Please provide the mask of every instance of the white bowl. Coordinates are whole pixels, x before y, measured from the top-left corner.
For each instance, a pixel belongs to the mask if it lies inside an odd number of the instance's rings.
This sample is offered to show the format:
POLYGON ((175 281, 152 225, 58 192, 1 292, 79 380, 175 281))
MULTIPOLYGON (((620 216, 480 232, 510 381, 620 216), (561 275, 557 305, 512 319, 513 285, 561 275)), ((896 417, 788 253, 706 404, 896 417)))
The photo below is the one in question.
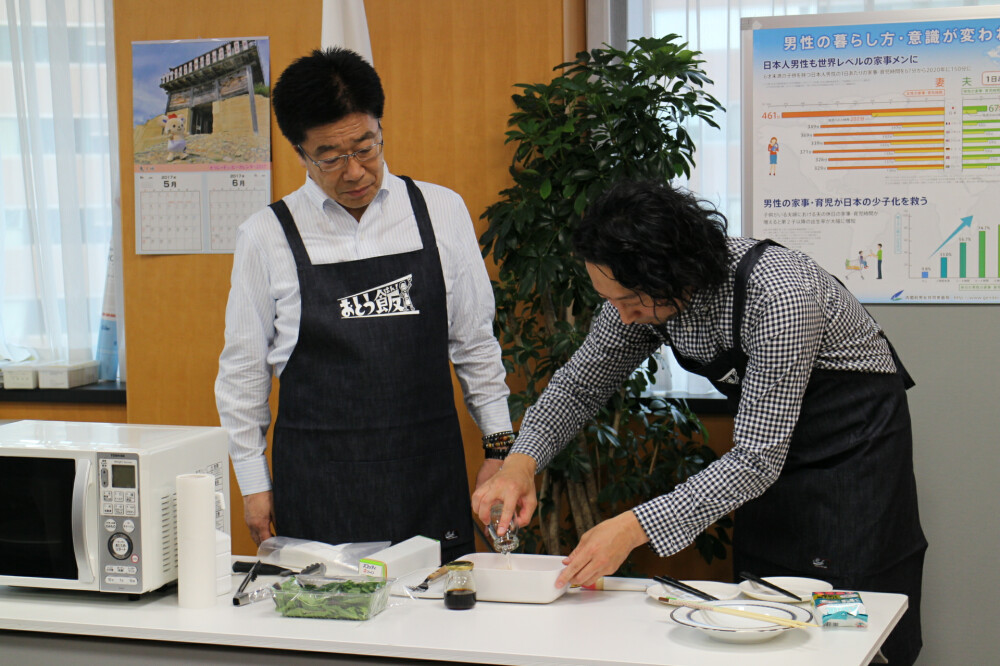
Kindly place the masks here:
POLYGON ((555 588, 555 581, 560 573, 566 566, 562 564, 563 556, 520 554, 503 555, 496 553, 473 553, 459 558, 474 563, 473 573, 477 590, 476 595, 477 601, 489 601, 527 603, 550 603, 565 593, 569 585, 559 588, 555 588))
MULTIPOLYGON (((770 640, 793 627, 770 623, 766 621, 683 607, 678 607, 671 612, 671 619, 681 625, 697 629, 716 640, 734 643, 755 643, 770 640)), ((758 601, 710 601, 701 603, 713 606, 720 606, 785 619, 792 619, 804 622, 812 622, 813 616, 809 610, 788 604, 758 601)))

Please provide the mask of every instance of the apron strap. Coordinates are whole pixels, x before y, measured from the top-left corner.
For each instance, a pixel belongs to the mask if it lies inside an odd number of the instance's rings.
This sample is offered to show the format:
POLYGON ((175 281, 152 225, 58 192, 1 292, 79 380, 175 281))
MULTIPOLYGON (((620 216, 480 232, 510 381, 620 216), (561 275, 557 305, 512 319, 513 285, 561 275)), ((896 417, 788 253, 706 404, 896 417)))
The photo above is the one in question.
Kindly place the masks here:
POLYGON ((311 262, 293 218, 287 205, 282 198, 269 205, 279 221, 282 227, 291 250, 297 266, 310 266, 311 262))
POLYGON ((897 369, 897 373, 903 381, 904 387, 907 390, 915 386, 915 381, 902 363, 894 347, 891 342, 885 334, 880 328, 879 335, 886 341, 897 369))
POLYGON ((398 176, 403 180, 406 185, 412 209, 416 218, 422 244, 423 250, 436 250, 436 241, 425 200, 421 192, 412 179, 406 176, 398 176))
MULTIPOLYGON (((893 345, 886 335, 880 325, 878 335, 882 337, 886 342, 888 346, 895 365, 897 369, 897 373, 904 383, 904 389, 907 390, 915 386, 915 381, 902 363, 893 345)), ((851 292, 842 281, 835 275, 830 272, 830 276, 846 291, 851 292)), ((863 304, 861 304, 866 313, 873 322, 878 323, 875 319, 863 304)))
POLYGON ((781 247, 779 244, 769 239, 760 240, 746 252, 738 263, 735 276, 733 309, 732 318, 732 349, 737 359, 735 365, 741 378, 745 375, 748 358, 742 348, 742 340, 741 331, 746 299, 746 287, 754 267, 767 248, 772 245, 781 247))

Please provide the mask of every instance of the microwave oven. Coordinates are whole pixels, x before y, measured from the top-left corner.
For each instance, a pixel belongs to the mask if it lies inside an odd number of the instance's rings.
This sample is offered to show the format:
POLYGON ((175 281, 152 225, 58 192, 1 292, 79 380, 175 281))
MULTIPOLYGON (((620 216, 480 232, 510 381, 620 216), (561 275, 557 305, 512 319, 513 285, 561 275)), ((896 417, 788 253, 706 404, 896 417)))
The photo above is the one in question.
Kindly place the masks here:
MULTIPOLYGON (((23 420, 0 426, 0 585, 139 594, 156 589, 177 579, 177 520, 175 478, 180 474, 205 473, 215 476, 215 489, 228 499, 229 487, 227 436, 221 428, 87 423, 23 420)), ((216 528, 229 534, 228 501, 216 505, 216 528)))

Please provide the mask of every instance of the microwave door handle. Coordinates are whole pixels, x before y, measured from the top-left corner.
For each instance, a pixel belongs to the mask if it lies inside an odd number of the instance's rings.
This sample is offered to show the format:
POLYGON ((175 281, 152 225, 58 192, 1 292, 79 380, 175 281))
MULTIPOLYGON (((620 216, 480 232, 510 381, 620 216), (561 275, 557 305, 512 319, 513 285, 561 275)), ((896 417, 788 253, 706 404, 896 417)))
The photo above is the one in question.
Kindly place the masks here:
POLYGON ((91 460, 79 459, 77 465, 72 497, 72 531, 74 551, 79 574, 79 582, 84 583, 93 582, 94 577, 89 558, 86 529, 88 488, 90 483, 91 460))

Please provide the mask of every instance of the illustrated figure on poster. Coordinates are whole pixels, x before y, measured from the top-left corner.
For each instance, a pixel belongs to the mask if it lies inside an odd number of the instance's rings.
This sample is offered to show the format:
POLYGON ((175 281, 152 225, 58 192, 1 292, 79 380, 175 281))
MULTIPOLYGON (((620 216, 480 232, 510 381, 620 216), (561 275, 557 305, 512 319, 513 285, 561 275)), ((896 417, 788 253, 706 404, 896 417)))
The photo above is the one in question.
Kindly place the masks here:
POLYGON ((167 136, 167 161, 172 161, 176 159, 186 159, 187 155, 186 136, 187 136, 185 119, 174 113, 165 115, 162 119, 163 126, 163 134, 167 136))
POLYGON ((769 175, 776 175, 777 156, 779 149, 778 142, 776 137, 771 137, 768 147, 769 159, 769 175))
POLYGON ((877 279, 882 279, 882 270, 883 252, 882 245, 883 244, 879 243, 877 252, 872 255, 875 256, 877 263, 877 279))
POLYGON ((845 267, 846 271, 845 275, 845 279, 849 279, 855 273, 864 280, 863 269, 867 268, 867 263, 864 258, 863 251, 859 251, 857 258, 853 260, 849 257, 845 259, 845 267))

